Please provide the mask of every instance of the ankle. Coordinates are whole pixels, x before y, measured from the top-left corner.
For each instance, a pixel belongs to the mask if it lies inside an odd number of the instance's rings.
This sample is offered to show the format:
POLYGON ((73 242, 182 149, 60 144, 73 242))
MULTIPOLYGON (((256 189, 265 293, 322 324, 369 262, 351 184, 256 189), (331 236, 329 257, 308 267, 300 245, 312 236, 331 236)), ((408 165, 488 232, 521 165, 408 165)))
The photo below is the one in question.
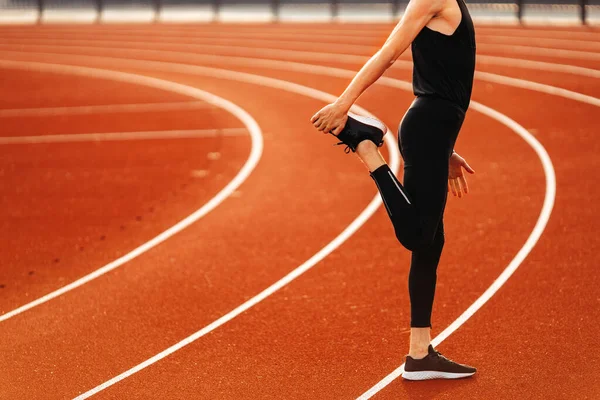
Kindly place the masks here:
POLYGON ((369 140, 364 140, 359 143, 356 149, 356 153, 365 165, 370 172, 372 172, 386 163, 385 161, 379 152, 376 144, 369 140))
POLYGON ((370 156, 371 155, 375 152, 377 152, 377 147, 373 141, 369 140, 363 140, 357 145, 356 150, 356 154, 361 158, 370 156))
POLYGON ((430 346, 426 345, 428 346, 411 346, 408 355, 412 357, 414 359, 421 359, 428 355, 429 352, 428 347, 430 346))
POLYGON ((412 351, 408 353, 409 354, 407 355, 416 360, 425 358, 428 354, 428 352, 412 352, 412 351))

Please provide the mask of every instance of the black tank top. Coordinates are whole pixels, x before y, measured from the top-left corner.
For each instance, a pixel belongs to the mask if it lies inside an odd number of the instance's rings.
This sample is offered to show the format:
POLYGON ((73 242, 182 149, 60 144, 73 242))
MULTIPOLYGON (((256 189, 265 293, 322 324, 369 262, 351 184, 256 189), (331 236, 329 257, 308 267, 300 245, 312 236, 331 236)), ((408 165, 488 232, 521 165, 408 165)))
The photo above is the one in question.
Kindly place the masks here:
POLYGON ((414 65, 413 70, 413 91, 416 96, 431 95, 447 99, 458 105, 465 111, 469 106, 473 83, 476 50, 474 26, 467 8, 463 0, 456 0, 461 11, 461 22, 452 35, 446 35, 425 27, 420 32, 413 41, 411 46, 414 65))

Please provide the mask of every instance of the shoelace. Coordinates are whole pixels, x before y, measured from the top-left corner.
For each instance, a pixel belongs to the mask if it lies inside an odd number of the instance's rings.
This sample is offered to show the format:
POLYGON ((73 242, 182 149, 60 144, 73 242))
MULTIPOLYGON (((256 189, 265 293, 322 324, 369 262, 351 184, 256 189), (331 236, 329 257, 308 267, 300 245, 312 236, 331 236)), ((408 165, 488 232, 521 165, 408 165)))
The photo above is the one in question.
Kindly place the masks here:
MULTIPOLYGON (((351 149, 352 148, 348 145, 346 145, 346 149, 345 147, 344 151, 346 154, 350 153, 351 149)), ((336 144, 334 144, 334 146, 339 145, 343 145, 347 144, 341 141, 336 144)), ((331 132, 328 132, 328 133, 337 138, 339 137, 331 132)))
MULTIPOLYGON (((345 153, 348 154, 350 153, 351 149, 349 145, 346 145, 345 149, 344 150, 345 153)), ((342 142, 340 142, 336 144, 334 145, 343 145, 346 143, 342 142)))
POLYGON ((438 351, 434 349, 433 351, 437 356, 441 363, 447 364, 456 365, 457 363, 451 360, 450 360, 444 356, 438 351))

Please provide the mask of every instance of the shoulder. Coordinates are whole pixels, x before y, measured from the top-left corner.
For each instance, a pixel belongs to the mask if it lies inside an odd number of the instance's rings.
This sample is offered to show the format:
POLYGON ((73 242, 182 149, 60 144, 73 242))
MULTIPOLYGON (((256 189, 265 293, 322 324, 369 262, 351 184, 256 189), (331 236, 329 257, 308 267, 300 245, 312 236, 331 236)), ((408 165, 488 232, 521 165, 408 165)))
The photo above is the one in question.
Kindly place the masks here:
POLYGON ((410 0, 407 7, 406 12, 407 14, 420 15, 434 15, 442 11, 444 7, 447 0, 410 0))

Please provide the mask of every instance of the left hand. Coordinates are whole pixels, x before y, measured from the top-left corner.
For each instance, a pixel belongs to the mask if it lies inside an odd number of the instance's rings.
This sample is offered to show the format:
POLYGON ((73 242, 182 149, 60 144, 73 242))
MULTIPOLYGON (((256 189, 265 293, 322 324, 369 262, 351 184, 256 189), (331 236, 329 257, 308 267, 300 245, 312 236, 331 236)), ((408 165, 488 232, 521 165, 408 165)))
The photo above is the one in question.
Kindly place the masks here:
POLYGON ((468 193, 468 187, 466 179, 463 173, 463 167, 469 174, 474 174, 475 172, 468 164, 464 158, 454 152, 451 156, 449 160, 448 191, 451 191, 454 196, 462 197, 463 193, 466 194, 468 193))
POLYGON ((347 111, 335 103, 333 103, 324 107, 311 118, 311 122, 315 127, 316 129, 325 133, 332 133, 336 135, 340 133, 344 127, 348 118, 347 111))

